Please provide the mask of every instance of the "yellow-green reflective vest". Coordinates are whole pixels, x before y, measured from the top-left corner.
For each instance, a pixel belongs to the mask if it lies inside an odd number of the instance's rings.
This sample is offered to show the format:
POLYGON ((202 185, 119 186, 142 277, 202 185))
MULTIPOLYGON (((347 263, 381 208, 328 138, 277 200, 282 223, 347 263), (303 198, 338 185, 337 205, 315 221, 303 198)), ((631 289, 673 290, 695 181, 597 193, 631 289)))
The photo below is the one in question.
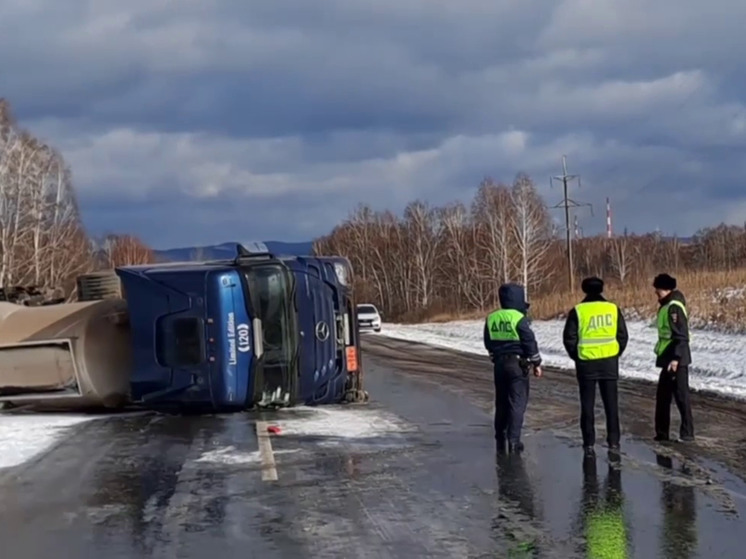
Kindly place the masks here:
POLYGON ((583 361, 601 359, 613 357, 619 354, 619 345, 617 340, 618 310, 616 304, 606 301, 586 302, 578 304, 575 308, 578 318, 578 358, 583 361))
POLYGON ((586 550, 588 559, 624 559, 628 558, 626 527, 624 521, 622 510, 617 508, 612 510, 599 510, 591 512, 586 518, 586 550))
POLYGON ((685 316, 688 317, 686 307, 681 301, 675 300, 671 300, 660 308, 657 315, 657 321, 658 339, 654 349, 656 356, 661 356, 672 341, 672 331, 670 326, 668 313, 670 305, 678 305, 683 311, 685 316))
POLYGON ((524 318, 524 314, 519 311, 512 309, 500 309, 491 313, 487 319, 490 339, 494 341, 519 341, 520 337, 517 330, 519 321, 524 318))

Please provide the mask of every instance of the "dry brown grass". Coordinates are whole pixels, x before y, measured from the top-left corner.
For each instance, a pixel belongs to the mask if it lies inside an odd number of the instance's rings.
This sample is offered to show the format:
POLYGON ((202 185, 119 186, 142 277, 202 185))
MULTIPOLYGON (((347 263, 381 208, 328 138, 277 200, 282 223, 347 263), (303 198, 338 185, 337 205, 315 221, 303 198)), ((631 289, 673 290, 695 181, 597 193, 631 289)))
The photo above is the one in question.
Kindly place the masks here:
MULTIPOLYGON (((726 331, 743 332, 746 328, 746 269, 729 272, 702 272, 682 273, 677 275, 678 288, 685 294, 692 325, 698 327, 713 326, 726 331)), ((607 283, 604 294, 609 299, 620 305, 629 319, 652 319, 657 309, 657 301, 651 283, 647 285, 621 285, 612 281, 607 283)), ((532 317, 539 320, 563 317, 583 296, 579 288, 574 295, 567 292, 550 293, 545 295, 537 294, 530 296, 532 317)), ((428 317, 427 322, 446 322, 456 320, 481 319, 493 309, 483 309, 459 313, 439 312, 428 317)))

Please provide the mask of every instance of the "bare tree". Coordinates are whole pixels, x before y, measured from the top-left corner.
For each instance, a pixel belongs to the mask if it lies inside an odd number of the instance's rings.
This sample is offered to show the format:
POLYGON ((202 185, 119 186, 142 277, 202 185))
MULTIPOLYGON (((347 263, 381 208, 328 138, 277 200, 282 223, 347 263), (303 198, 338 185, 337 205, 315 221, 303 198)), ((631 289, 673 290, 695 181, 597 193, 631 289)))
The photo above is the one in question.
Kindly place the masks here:
POLYGON ((541 284, 548 270, 547 261, 545 257, 552 247, 551 222, 547 209, 537 192, 532 181, 526 175, 519 175, 514 183, 511 195, 513 215, 512 226, 513 240, 517 250, 517 261, 527 298, 529 289, 541 284))
MULTIPOLYGON (((354 294, 379 305, 390 318, 416 320, 435 313, 462 313, 477 309, 482 310, 495 303, 498 286, 505 281, 522 281, 535 297, 538 291, 556 299, 554 306, 564 306, 563 296, 569 295, 563 282, 556 282, 555 270, 564 270, 564 245, 554 234, 546 206, 528 177, 520 175, 510 189, 489 178, 482 181, 468 213, 461 202, 435 209, 420 202, 411 203, 401 218, 391 212, 377 212, 362 206, 328 235, 314 242, 316 254, 338 254, 347 257, 353 264, 354 294)), ((691 243, 654 234, 625 236, 609 240, 600 235, 576 240, 575 272, 579 275, 597 275, 620 287, 648 287, 652 276, 663 268, 702 271, 742 269, 746 257, 746 228, 722 225, 698 232, 691 243)))
POLYGON ((392 231, 399 227, 396 217, 388 211, 387 213, 375 215, 369 225, 372 229, 368 249, 371 262, 371 273, 376 292, 377 300, 382 301, 387 306, 393 304, 392 297, 396 298, 397 294, 395 288, 393 260, 397 252, 397 248, 392 240, 392 231))
POLYGON ((628 236, 624 235, 609 240, 609 251, 612 269, 616 272, 617 277, 622 285, 627 281, 633 261, 634 253, 628 236))
POLYGON ((452 297, 453 304, 459 311, 463 310, 463 302, 468 301, 475 302, 478 308, 482 308, 486 305, 487 301, 480 297, 481 293, 477 288, 478 280, 477 276, 478 264, 475 254, 470 245, 472 228, 466 208, 460 203, 454 203, 441 209, 439 219, 443 229, 442 255, 439 259, 439 275, 442 279, 441 283, 452 297))
POLYGON ((488 286, 491 294, 492 304, 496 304, 499 285, 506 282, 510 281, 514 273, 512 237, 511 228, 515 217, 512 213, 510 192, 507 186, 497 183, 490 178, 486 178, 482 182, 472 205, 472 212, 475 229, 476 249, 480 254, 478 274, 488 286))
POLYGON ((107 261, 107 266, 111 268, 119 266, 148 264, 155 262, 154 252, 146 245, 136 237, 129 235, 108 235, 104 244, 104 251, 107 261))
POLYGON ((420 201, 416 201, 409 204, 404 212, 406 229, 409 237, 409 254, 413 262, 415 279, 414 287, 418 296, 418 302, 421 308, 426 309, 432 304, 432 297, 434 289, 433 278, 436 268, 436 260, 439 238, 439 225, 436 212, 425 203, 420 201))
POLYGON ((65 294, 72 293, 75 275, 90 269, 92 265, 90 243, 82 227, 69 171, 60 153, 20 128, 13 119, 7 102, 0 98, 0 286, 34 284, 39 287, 57 290, 65 294))

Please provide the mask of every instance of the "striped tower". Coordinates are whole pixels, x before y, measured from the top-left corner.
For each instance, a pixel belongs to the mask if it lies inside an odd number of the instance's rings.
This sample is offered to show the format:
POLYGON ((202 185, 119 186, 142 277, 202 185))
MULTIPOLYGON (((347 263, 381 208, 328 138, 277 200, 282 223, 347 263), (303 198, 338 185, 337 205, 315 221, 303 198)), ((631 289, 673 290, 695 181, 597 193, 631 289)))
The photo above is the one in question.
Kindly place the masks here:
POLYGON ((610 239, 612 238, 612 232, 611 209, 610 200, 607 196, 606 201, 606 220, 607 238, 610 239))

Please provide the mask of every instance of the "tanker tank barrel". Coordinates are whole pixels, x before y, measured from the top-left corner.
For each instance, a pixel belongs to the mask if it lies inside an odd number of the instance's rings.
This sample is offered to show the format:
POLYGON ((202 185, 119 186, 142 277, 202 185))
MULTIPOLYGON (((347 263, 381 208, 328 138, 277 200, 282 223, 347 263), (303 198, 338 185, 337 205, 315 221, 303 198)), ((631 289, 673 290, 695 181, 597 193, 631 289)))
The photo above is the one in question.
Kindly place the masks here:
POLYGON ((0 400, 75 410, 92 407, 119 407, 127 403, 129 398, 131 365, 132 360, 126 302, 122 299, 109 298, 97 301, 33 306, 0 301, 0 400))

